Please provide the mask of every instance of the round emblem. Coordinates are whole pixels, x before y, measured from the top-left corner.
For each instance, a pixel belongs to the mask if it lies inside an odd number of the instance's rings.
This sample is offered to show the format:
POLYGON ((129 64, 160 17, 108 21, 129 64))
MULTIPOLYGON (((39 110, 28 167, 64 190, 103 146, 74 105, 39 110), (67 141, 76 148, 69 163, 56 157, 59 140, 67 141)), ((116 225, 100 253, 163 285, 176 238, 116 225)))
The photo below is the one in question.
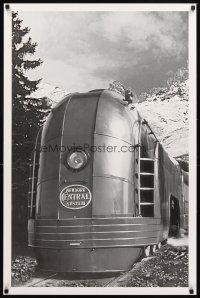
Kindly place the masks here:
POLYGON ((88 206, 91 201, 91 194, 90 190, 86 187, 82 185, 71 185, 66 187, 61 191, 60 196, 60 201, 63 206, 69 209, 81 209, 87 206, 88 206))

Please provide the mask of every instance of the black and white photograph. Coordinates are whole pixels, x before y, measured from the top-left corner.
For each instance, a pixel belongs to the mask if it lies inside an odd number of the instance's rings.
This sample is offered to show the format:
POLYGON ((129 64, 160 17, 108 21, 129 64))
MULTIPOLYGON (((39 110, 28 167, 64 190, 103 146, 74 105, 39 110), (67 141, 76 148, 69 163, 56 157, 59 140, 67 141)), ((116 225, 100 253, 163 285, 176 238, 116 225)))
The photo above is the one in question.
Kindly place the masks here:
POLYGON ((4 88, 4 200, 4 294, 46 294, 50 295, 89 294, 125 295, 146 294, 196 294, 196 72, 196 4, 78 4, 10 4, 4 6, 4 88))

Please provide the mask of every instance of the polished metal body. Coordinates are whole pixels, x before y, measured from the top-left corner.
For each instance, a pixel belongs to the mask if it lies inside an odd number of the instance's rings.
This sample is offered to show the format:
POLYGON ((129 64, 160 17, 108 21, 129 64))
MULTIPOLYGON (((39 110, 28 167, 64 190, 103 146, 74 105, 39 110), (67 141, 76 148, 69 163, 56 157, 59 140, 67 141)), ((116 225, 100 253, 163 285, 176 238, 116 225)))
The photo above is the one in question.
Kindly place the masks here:
POLYGON ((176 162, 169 158, 146 121, 142 119, 136 109, 125 104, 121 95, 107 90, 96 90, 86 93, 76 93, 69 95, 52 110, 37 140, 33 170, 34 179, 32 184, 29 208, 30 214, 28 227, 29 237, 29 246, 34 247, 41 269, 45 270, 65 272, 95 272, 122 271, 127 270, 138 258, 145 246, 157 244, 167 238, 170 224, 170 197, 172 196, 178 200, 180 208, 180 227, 186 225, 184 203, 187 199, 187 192, 183 190, 184 181, 181 170, 176 162), (61 204, 60 195, 64 189, 76 185, 91 191, 91 201, 83 208, 72 209, 66 208, 65 204, 61 204), (65 165, 69 148, 83 146, 88 156, 88 162, 84 168, 78 171, 73 171, 65 165), (38 163, 39 168, 36 172, 38 163))

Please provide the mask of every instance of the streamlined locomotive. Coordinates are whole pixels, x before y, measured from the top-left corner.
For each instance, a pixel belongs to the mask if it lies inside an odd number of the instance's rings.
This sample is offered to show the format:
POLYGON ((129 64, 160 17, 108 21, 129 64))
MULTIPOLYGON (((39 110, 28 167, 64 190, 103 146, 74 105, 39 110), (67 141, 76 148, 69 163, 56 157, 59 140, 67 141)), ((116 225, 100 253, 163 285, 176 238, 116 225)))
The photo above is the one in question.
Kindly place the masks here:
POLYGON ((53 108, 45 124, 38 134, 35 147, 31 172, 31 187, 29 199, 28 240, 30 247, 34 248, 41 269, 59 272, 94 272, 125 271, 134 263, 143 252, 147 255, 164 241, 166 240, 171 230, 178 232, 180 228, 187 228, 187 187, 188 183, 187 174, 183 172, 176 161, 168 156, 148 124, 133 106, 125 104, 123 96, 115 92, 107 90, 95 90, 85 93, 75 93, 67 96, 53 108))

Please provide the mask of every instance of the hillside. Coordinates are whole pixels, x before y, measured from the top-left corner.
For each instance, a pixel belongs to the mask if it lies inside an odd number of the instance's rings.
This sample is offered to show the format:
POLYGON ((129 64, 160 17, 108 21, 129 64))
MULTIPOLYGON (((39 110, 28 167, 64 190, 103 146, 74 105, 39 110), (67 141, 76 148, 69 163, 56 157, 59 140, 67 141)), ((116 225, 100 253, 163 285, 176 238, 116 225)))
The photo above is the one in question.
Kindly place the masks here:
POLYGON ((188 144, 189 127, 188 118, 189 107, 188 94, 188 79, 178 84, 173 84, 168 88, 164 88, 152 94, 147 96, 145 101, 134 104, 140 113, 148 122, 155 133, 160 142, 162 143, 168 154, 174 157, 183 156, 187 159, 188 151, 189 153, 188 144))

